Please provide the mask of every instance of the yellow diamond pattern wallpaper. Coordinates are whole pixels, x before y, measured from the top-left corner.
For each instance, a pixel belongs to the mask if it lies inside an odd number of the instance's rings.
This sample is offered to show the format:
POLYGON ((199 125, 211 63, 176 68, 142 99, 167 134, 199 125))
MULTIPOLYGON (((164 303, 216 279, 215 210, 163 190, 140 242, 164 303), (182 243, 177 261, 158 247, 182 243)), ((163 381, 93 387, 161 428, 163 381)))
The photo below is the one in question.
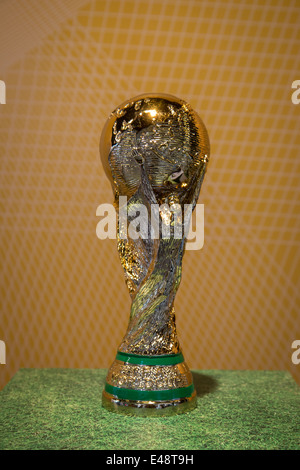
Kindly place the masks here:
POLYGON ((4 386, 20 368, 109 368, 126 331, 131 303, 117 249, 116 240, 100 240, 96 235, 98 205, 113 202, 113 193, 99 158, 99 139, 106 120, 119 103, 142 93, 168 93, 187 101, 205 122, 211 141, 211 156, 198 203, 204 204, 204 247, 200 250, 187 250, 184 257, 182 279, 175 301, 177 330, 185 359, 191 369, 241 369, 288 370, 300 384, 300 356, 292 345, 300 336, 300 232, 300 1, 294 0, 1 0, 0 5, 0 74, 2 98, 0 106, 1 258, 0 338, 1 342, 0 387, 4 386))

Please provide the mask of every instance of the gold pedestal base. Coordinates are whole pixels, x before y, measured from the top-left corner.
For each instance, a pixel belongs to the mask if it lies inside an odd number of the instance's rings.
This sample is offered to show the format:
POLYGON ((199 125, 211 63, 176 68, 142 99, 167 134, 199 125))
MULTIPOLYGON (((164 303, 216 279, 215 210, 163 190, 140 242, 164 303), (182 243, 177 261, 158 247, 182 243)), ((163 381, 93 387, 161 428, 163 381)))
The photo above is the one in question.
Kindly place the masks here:
POLYGON ((126 354, 118 351, 116 358, 109 370, 102 397, 102 404, 105 409, 113 412, 130 415, 145 416, 167 416, 184 413, 193 410, 196 406, 196 394, 193 383, 192 375, 184 360, 182 353, 156 356, 142 356, 134 354, 126 354))
POLYGON ((196 395, 196 390, 191 397, 183 398, 167 401, 168 400, 160 401, 139 401, 120 399, 111 395, 105 391, 103 391, 102 398, 102 406, 109 411, 122 414, 137 416, 156 417, 171 416, 188 412, 196 408, 197 404, 196 395))

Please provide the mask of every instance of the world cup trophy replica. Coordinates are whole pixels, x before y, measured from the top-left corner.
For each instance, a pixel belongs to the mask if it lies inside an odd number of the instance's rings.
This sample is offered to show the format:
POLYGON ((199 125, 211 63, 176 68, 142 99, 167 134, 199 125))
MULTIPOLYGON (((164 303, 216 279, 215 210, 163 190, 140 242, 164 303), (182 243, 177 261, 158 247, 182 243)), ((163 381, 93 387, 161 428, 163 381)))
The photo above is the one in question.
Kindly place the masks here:
POLYGON ((171 95, 161 94, 144 94, 128 100, 112 112, 103 129, 100 142, 100 151, 103 167, 112 184, 117 214, 117 245, 132 303, 127 331, 117 351, 115 359, 108 372, 102 398, 102 404, 106 409, 121 413, 151 416, 176 414, 189 411, 196 406, 196 394, 191 373, 184 359, 176 331, 174 304, 175 296, 181 280, 182 262, 192 211, 197 202, 209 158, 209 138, 203 122, 187 103, 171 95))

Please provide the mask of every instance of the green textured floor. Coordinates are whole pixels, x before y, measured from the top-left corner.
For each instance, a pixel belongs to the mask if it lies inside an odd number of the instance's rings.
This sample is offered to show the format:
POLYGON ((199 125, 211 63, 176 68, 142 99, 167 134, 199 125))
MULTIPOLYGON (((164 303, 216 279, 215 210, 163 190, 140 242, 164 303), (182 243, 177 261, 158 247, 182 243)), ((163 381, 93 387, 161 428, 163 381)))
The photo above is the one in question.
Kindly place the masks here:
POLYGON ((289 373, 281 371, 194 371, 193 375, 198 394, 198 408, 189 413, 172 417, 158 418, 147 418, 122 416, 105 410, 101 407, 101 393, 106 374, 106 370, 72 369, 21 369, 0 393, 0 449, 50 449, 163 450, 231 449, 300 449, 300 395, 299 388, 289 373))

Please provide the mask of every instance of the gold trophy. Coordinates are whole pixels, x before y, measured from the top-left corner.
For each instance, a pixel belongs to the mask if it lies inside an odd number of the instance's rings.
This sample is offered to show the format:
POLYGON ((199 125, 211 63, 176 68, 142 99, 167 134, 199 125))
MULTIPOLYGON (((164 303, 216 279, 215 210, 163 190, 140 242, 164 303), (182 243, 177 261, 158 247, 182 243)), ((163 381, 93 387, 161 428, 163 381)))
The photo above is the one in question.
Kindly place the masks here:
POLYGON ((192 410, 196 405, 196 393, 191 372, 185 362, 176 332, 174 305, 175 296, 181 280, 182 262, 191 213, 197 202, 209 158, 209 138, 203 122, 187 103, 171 95, 161 94, 143 94, 128 100, 112 112, 103 129, 100 144, 101 159, 106 173, 112 184, 118 218, 117 229, 117 245, 132 303, 127 331, 117 351, 115 359, 108 372, 102 398, 102 405, 110 411, 143 416, 156 416, 176 414, 192 410))

